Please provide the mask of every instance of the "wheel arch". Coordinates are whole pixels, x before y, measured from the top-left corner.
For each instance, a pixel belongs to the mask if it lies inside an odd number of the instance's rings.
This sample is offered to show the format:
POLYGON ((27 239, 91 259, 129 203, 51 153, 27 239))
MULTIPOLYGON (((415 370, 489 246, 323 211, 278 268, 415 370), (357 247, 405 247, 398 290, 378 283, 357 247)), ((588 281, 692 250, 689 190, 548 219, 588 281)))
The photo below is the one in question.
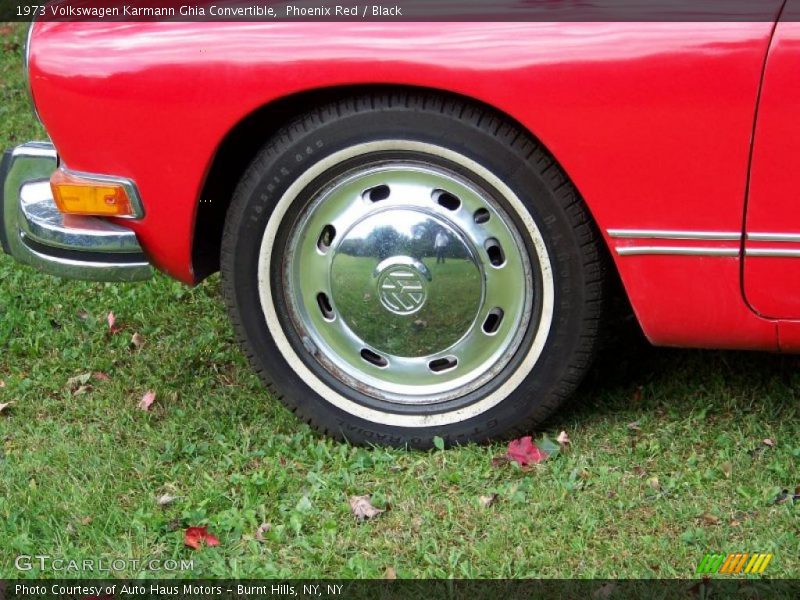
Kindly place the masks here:
MULTIPOLYGON (((512 122, 546 148, 532 131, 512 115, 479 99, 442 89, 406 85, 366 84, 318 88, 302 91, 270 101, 244 117, 227 133, 218 146, 202 187, 196 210, 192 246, 192 262, 196 280, 199 281, 219 270, 219 253, 225 216, 236 186, 247 167, 265 142, 293 119, 318 106, 350 97, 371 93, 409 92, 432 93, 442 97, 469 102, 512 122)), ((585 199, 581 197, 591 214, 591 209, 585 199)))

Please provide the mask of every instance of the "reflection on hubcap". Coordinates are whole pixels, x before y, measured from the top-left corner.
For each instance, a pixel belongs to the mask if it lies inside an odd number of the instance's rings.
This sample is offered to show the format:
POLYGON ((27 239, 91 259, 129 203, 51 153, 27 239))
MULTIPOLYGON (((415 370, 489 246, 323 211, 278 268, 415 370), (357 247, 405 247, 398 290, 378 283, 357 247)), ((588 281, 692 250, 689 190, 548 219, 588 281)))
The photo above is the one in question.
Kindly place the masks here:
POLYGON ((462 396, 491 380, 511 359, 527 329, 533 300, 533 277, 527 253, 515 226, 495 199, 472 182, 448 170, 418 162, 380 162, 352 171, 333 181, 313 198, 291 233, 285 266, 286 294, 291 321, 307 348, 313 348, 313 358, 338 380, 374 398, 404 404, 431 404, 462 396))
POLYGON ((474 251, 453 226, 432 212, 416 209, 385 207, 367 216, 353 225, 331 251, 334 255, 330 273, 332 298, 338 313, 349 328, 373 349, 386 354, 402 357, 422 357, 446 350, 465 335, 477 317, 483 292, 483 277, 474 251), (441 245, 437 251, 434 247, 437 235, 441 245))

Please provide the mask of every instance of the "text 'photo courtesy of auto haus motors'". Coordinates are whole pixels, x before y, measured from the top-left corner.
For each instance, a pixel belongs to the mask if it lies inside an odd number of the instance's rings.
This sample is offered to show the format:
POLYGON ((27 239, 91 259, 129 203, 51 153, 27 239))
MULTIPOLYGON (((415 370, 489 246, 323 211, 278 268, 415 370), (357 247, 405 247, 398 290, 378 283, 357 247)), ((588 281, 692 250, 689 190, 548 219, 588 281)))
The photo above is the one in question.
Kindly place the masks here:
POLYGON ((9 588, 15 596, 33 597, 38 596, 82 596, 99 597, 118 594, 123 597, 152 596, 190 596, 194 597, 219 596, 228 593, 238 596, 275 596, 334 597, 343 595, 344 584, 289 584, 285 583, 267 584, 246 584, 222 585, 203 583, 185 583, 177 584, 163 583, 137 583, 131 582, 107 585, 97 585, 77 583, 41 584, 12 583, 9 588))
POLYGON ((436 435, 449 444, 503 438, 531 431, 566 403, 592 362, 613 294, 625 295, 645 336, 656 345, 800 352, 800 213, 795 206, 800 181, 800 23, 790 18, 800 1, 764 0, 776 19, 753 22, 497 22, 424 23, 200 22, 35 22, 25 52, 32 100, 52 142, 29 142, 8 150, 2 159, 2 249, 21 262, 62 277, 115 281, 142 280, 157 269, 191 286, 219 270, 235 334, 267 389, 319 432, 353 442, 429 448, 436 435))

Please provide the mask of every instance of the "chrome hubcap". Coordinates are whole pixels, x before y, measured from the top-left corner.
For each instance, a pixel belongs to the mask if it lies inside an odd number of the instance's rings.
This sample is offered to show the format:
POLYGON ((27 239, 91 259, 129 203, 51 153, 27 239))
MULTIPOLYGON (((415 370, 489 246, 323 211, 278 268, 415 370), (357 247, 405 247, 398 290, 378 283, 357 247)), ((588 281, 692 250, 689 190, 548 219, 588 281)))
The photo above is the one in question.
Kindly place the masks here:
POLYGON ((377 162, 341 175, 317 193, 290 234, 284 270, 285 293, 291 321, 308 352, 331 376, 364 394, 385 401, 404 404, 431 404, 460 397, 491 381, 511 360, 528 328, 534 292, 531 265, 523 242, 513 223, 494 197, 475 183, 451 171, 424 162, 377 162))
POLYGON ((331 269, 332 301, 343 321, 354 334, 380 353, 397 357, 424 357, 442 352, 462 338, 477 317, 483 294, 483 279, 479 263, 467 242, 447 221, 425 211, 399 208, 388 208, 368 215, 349 230, 334 253, 331 269), (432 260, 429 253, 437 235, 442 245, 438 251, 439 261, 432 260))

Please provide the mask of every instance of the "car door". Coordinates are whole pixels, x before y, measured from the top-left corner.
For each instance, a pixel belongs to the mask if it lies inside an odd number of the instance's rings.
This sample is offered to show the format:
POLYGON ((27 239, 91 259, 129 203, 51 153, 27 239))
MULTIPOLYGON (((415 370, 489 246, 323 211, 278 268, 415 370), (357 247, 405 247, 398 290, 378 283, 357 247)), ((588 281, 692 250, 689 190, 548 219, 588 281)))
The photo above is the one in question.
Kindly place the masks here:
POLYGON ((781 319, 800 319, 800 21, 800 0, 789 0, 781 20, 776 27, 766 64, 756 121, 745 226, 745 251, 743 277, 743 288, 746 299, 755 311, 766 317, 781 319))

